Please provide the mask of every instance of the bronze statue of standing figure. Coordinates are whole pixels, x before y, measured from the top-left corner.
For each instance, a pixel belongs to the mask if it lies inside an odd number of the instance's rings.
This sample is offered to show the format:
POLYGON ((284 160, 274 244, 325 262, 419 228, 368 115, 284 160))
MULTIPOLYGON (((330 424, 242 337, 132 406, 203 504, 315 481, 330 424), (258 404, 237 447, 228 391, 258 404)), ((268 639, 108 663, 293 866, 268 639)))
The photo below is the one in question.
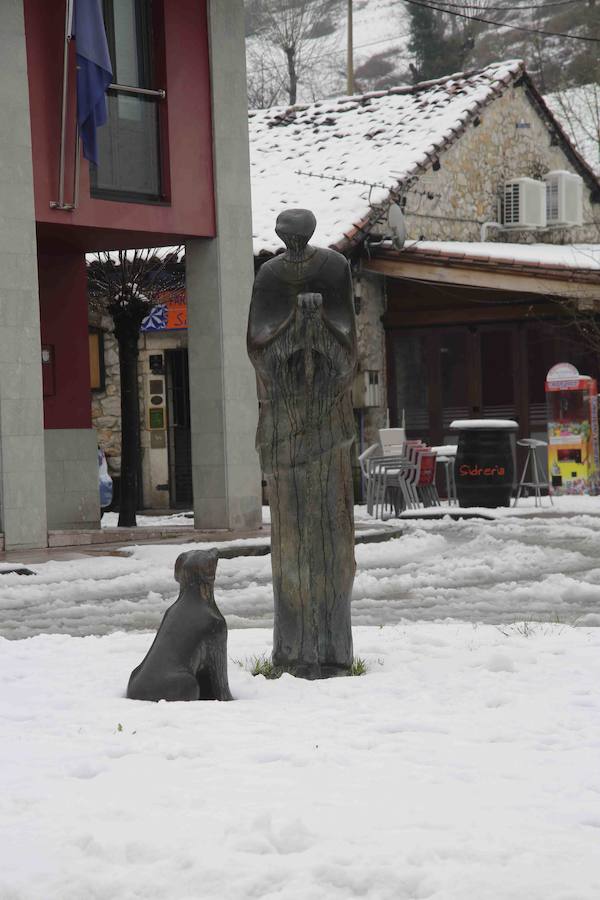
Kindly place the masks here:
POLYGON ((353 484, 350 451, 356 433, 350 391, 358 360, 351 274, 346 258, 333 250, 315 248, 308 244, 317 222, 309 210, 285 210, 277 218, 276 231, 288 250, 263 264, 255 280, 248 326, 248 353, 258 375, 260 410, 256 445, 268 488, 271 516, 274 623, 273 664, 298 676, 313 679, 348 673, 353 657, 350 602, 355 570, 354 545, 353 484))

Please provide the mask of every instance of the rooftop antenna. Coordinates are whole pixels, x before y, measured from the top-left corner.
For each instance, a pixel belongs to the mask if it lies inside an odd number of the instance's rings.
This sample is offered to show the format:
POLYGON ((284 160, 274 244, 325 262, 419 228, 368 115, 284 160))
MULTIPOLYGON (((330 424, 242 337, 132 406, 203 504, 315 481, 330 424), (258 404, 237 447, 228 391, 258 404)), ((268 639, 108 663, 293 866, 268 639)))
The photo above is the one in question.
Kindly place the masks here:
POLYGON ((400 250, 402 249, 406 240, 406 223, 404 215, 400 207, 396 202, 390 205, 388 212, 388 225, 392 238, 392 243, 395 249, 400 250))

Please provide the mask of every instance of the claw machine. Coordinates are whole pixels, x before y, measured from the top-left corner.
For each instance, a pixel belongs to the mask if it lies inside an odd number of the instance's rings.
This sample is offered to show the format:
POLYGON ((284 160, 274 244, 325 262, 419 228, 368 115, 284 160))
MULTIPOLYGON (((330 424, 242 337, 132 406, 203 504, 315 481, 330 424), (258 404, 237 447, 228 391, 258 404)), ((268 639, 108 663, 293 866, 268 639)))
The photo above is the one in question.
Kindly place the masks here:
POLYGON ((545 386, 548 424, 548 470, 551 493, 555 495, 599 494, 599 449, 597 381, 589 376, 580 374, 576 367, 568 363, 559 363, 552 367, 547 374, 545 386))

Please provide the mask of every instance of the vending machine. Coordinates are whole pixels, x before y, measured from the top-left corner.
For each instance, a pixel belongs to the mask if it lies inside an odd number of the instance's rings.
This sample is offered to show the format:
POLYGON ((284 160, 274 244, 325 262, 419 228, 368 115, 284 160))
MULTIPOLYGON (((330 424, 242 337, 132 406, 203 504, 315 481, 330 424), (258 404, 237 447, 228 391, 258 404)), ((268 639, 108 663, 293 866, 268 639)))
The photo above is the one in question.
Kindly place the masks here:
POLYGON ((548 471, 551 493, 557 495, 570 494, 597 494, 599 490, 599 450, 597 381, 589 376, 580 374, 575 366, 568 363, 559 363, 551 368, 547 375, 545 385, 548 426, 548 471))

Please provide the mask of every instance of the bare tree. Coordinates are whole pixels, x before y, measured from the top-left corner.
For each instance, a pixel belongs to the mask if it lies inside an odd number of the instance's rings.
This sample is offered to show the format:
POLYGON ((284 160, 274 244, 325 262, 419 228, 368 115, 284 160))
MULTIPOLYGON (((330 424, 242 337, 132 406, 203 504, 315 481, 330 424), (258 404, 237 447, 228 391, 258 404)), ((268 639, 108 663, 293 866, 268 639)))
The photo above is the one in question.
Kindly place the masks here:
POLYGON ((552 110, 581 154, 596 171, 600 171, 600 84, 596 82, 557 91, 546 98, 552 110))
POLYGON ((140 331, 143 320, 159 302, 166 292, 182 287, 184 283, 184 268, 178 261, 182 247, 163 250, 106 251, 98 253, 88 267, 88 287, 91 307, 112 317, 118 347, 120 374, 122 445, 119 517, 118 526, 136 527, 136 512, 138 504, 140 443, 138 380, 137 375, 140 331))
POLYGON ((266 59, 264 49, 261 51, 255 47, 250 47, 247 53, 247 85, 248 105, 249 109, 265 109, 278 104, 281 100, 284 91, 279 77, 274 77, 275 65, 266 59))
POLYGON ((297 102, 299 84, 312 73, 315 65, 324 54, 322 42, 317 43, 314 39, 329 31, 329 14, 339 4, 338 0, 264 0, 261 4, 255 4, 253 10, 255 32, 259 42, 249 60, 250 79, 254 92, 257 76, 259 85, 266 70, 271 73, 271 79, 278 92, 284 91, 291 106, 297 102), (252 66, 257 56, 262 60, 263 75, 252 66))

